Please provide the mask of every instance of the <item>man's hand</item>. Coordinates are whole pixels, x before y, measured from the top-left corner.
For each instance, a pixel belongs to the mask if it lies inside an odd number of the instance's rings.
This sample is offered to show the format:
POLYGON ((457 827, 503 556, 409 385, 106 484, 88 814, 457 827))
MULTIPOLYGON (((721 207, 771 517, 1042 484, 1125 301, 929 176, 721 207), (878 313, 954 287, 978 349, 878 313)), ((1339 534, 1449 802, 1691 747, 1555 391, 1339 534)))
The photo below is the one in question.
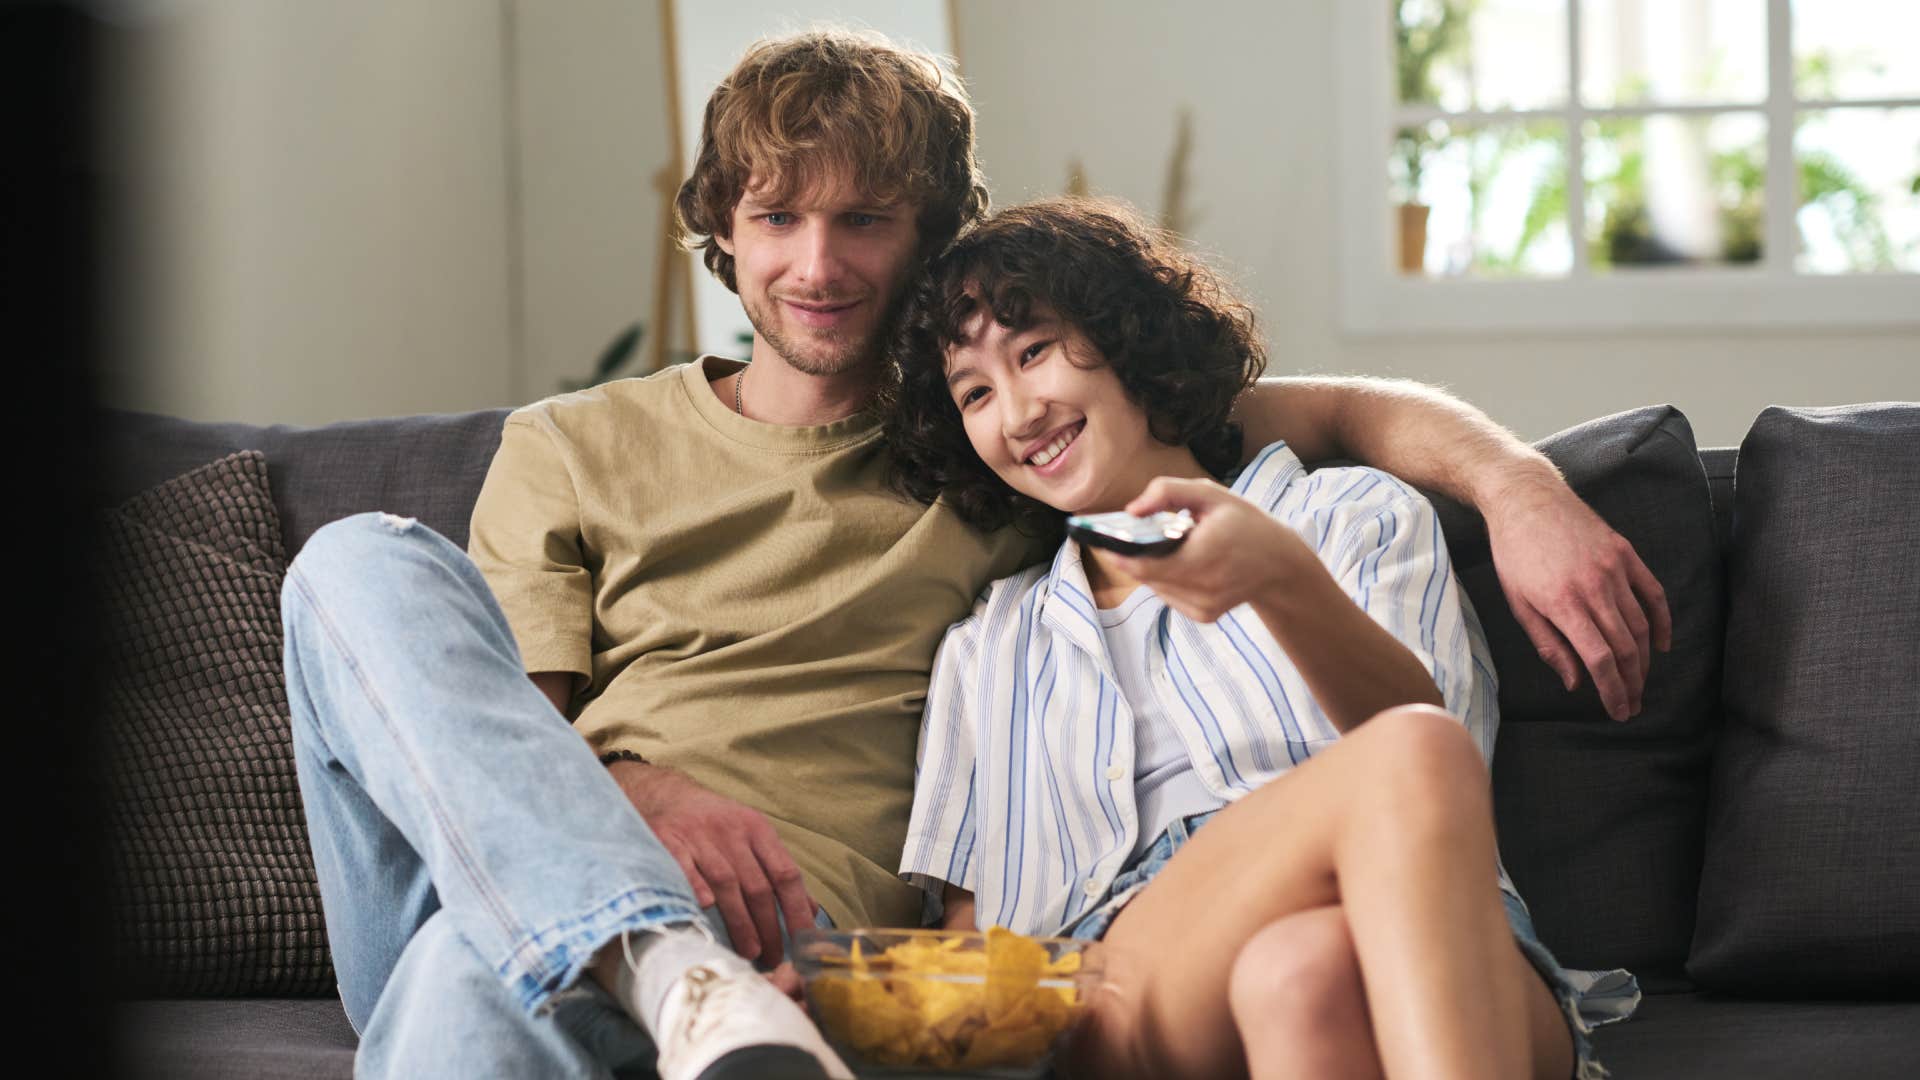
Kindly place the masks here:
POLYGON ((784 913, 790 934, 814 925, 815 908, 798 867, 763 814, 705 788, 675 769, 617 760, 608 769, 648 825, 681 866, 701 907, 717 906, 737 953, 773 968, 783 961, 780 915, 784 913))
POLYGON ((1639 713, 1653 648, 1666 653, 1671 647, 1671 621, 1664 591, 1629 544, 1562 483, 1522 482, 1510 487, 1484 508, 1495 569, 1508 604, 1540 654, 1570 692, 1579 685, 1579 665, 1584 663, 1610 716, 1619 722, 1639 713))

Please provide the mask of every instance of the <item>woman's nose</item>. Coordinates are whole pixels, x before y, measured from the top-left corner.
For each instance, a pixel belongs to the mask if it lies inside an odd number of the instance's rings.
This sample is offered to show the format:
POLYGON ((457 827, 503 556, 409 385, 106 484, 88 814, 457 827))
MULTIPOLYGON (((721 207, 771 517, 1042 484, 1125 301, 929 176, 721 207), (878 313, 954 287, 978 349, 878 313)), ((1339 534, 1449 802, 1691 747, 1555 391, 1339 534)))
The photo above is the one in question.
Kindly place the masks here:
POLYGON ((1045 403, 1039 396, 1010 388, 1001 394, 1003 428, 1008 437, 1030 437, 1036 433, 1046 413, 1045 403))

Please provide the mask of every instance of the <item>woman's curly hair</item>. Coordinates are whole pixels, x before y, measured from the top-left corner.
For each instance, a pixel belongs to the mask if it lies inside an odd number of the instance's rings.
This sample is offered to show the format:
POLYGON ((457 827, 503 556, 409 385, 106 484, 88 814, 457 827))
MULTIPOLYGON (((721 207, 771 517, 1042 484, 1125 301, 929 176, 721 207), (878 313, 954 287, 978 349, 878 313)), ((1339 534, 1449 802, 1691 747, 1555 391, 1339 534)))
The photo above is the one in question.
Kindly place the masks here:
POLYGON ((1256 381, 1266 362, 1252 311, 1216 273, 1123 203, 1062 197, 1005 209, 966 231, 932 263, 913 289, 896 331, 894 376, 886 396, 886 435, 891 449, 891 482, 896 489, 929 505, 942 495, 969 524, 986 531, 1012 524, 1033 535, 1057 534, 1065 515, 1008 487, 975 453, 946 383, 945 356, 983 303, 997 323, 1019 332, 1050 314, 1079 329, 1117 375, 1130 400, 1145 409, 1150 433, 1162 443, 1187 446, 1207 471, 1223 478, 1241 465, 1242 430, 1228 418, 1236 398, 1256 381))

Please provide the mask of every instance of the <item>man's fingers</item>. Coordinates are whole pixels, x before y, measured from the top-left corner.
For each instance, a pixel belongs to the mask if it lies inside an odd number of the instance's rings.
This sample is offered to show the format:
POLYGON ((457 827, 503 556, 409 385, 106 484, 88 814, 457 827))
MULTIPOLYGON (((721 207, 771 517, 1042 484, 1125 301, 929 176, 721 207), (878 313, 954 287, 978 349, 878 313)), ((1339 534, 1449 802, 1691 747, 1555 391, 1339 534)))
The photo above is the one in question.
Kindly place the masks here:
POLYGON ((1544 663, 1557 674, 1566 690, 1571 691, 1578 685, 1577 669, 1568 646, 1553 624, 1524 600, 1510 596, 1511 609, 1544 663))
MULTIPOLYGON (((1636 641, 1616 605, 1613 595, 1609 593, 1587 603, 1588 616, 1599 630, 1611 659, 1620 690, 1619 703, 1620 711, 1614 710, 1615 700, 1602 696, 1615 720, 1623 720, 1639 711, 1639 683, 1641 672, 1636 641)), ((1589 667, 1593 668, 1593 659, 1582 651, 1589 667)), ((1597 688, 1602 685, 1597 670, 1594 674, 1597 688)))
POLYGON ((782 960, 782 944, 779 915, 772 885, 749 844, 743 839, 737 839, 725 849, 735 870, 742 899, 761 947, 754 955, 765 964, 774 965, 782 960))
POLYGON ((764 975, 769 982, 783 993, 797 1001, 801 1000, 802 982, 791 961, 782 963, 764 975))
POLYGON ((1616 721, 1625 721, 1629 715, 1629 696, 1615 659, 1615 651, 1601 631, 1592 621, 1584 619, 1574 626, 1562 627, 1593 678, 1596 690, 1609 716, 1616 721))
POLYGON ((757 830, 749 835, 749 841, 760 865, 769 879, 791 935, 815 925, 814 912, 816 906, 806 889, 803 875, 777 836, 770 828, 763 833, 757 830))
POLYGON ((698 849, 696 862, 712 888, 714 899, 735 952, 744 957, 757 958, 761 950, 760 940, 744 903, 732 865, 718 849, 709 845, 698 849))
POLYGON ((1635 553, 1627 561, 1628 581, 1639 605, 1644 608, 1650 625, 1650 635, 1653 646, 1663 652, 1671 650, 1672 621, 1666 597, 1660 583, 1635 553))
POLYGON ((1636 677, 1633 684, 1634 709, 1636 713, 1640 710, 1644 695, 1644 690, 1651 663, 1650 625, 1629 585, 1625 580, 1616 578, 1613 584, 1614 600, 1635 642, 1638 661, 1636 677))
POLYGON ((674 858, 689 881, 697 906, 704 908, 715 905, 715 897, 703 874, 699 870, 687 847, 675 837, 663 836, 659 837, 663 845, 674 858))

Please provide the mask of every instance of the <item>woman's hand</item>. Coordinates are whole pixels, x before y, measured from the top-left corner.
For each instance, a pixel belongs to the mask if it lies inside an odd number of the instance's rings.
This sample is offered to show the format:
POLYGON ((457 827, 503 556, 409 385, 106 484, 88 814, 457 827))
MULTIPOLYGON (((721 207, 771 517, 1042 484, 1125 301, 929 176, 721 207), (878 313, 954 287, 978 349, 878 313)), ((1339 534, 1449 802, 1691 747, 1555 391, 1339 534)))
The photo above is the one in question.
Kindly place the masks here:
POLYGON ((1113 561, 1117 569, 1147 585, 1173 610, 1198 622, 1211 623, 1231 609, 1285 587, 1305 561, 1317 569, 1321 566, 1302 538, 1256 506, 1213 481, 1162 477, 1154 481, 1124 509, 1135 516, 1186 509, 1197 522, 1173 553, 1154 557, 1121 557, 1113 561))
POLYGON ((1302 537, 1254 505, 1210 481, 1159 478, 1125 508, 1135 515, 1185 508, 1197 521, 1180 546, 1167 556, 1122 558, 1115 568, 1149 585, 1172 609, 1197 622, 1212 622, 1245 602, 1255 612, 1300 673, 1332 725, 1344 733, 1386 708, 1418 702, 1444 707, 1444 699, 1425 664, 1403 643, 1366 613, 1339 584, 1302 537))

